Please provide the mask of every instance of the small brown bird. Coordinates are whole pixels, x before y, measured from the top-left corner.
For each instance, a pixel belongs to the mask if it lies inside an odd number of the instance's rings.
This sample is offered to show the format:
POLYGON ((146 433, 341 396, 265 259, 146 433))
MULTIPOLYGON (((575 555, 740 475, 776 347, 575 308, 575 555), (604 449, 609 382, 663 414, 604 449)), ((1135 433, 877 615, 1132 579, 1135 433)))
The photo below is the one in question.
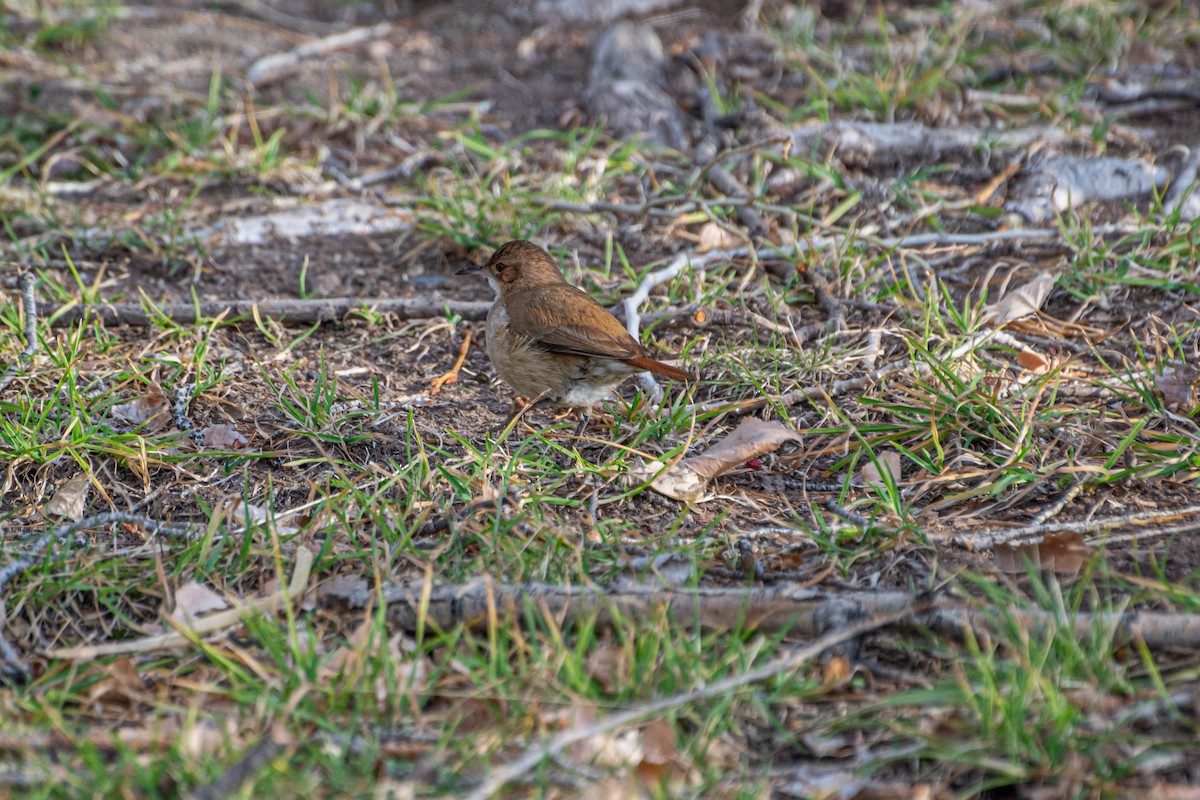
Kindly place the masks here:
POLYGON ((606 398, 626 378, 644 370, 679 381, 693 380, 691 373, 648 357, 644 349, 609 312, 583 291, 567 283, 551 255, 529 241, 515 240, 502 245, 483 267, 473 266, 460 270, 459 274, 482 272, 498 296, 487 317, 486 346, 491 361, 499 375, 519 393, 546 404, 578 409, 582 417, 576 433, 586 425, 592 405, 606 398))

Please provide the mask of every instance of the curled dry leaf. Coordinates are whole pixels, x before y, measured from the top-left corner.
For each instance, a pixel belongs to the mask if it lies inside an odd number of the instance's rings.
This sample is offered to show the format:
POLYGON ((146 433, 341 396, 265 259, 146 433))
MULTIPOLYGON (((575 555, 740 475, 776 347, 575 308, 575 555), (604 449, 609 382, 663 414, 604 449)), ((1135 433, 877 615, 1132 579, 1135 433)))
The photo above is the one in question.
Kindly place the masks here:
POLYGON ((216 424, 204 428, 201 432, 202 440, 207 448, 221 450, 242 450, 246 448, 250 440, 233 426, 228 424, 216 424))
POLYGON ((200 616, 208 612, 222 610, 228 606, 226 599, 212 590, 195 581, 191 581, 179 589, 175 594, 175 609, 170 613, 169 618, 186 627, 192 627, 200 616))
POLYGON ((195 757, 217 753, 223 745, 229 742, 230 731, 219 728, 217 724, 210 720, 199 720, 185 728, 178 740, 179 747, 182 752, 195 757))
POLYGON ((648 783, 655 784, 671 776, 673 764, 679 757, 674 729, 668 721, 660 717, 651 721, 642 731, 642 758, 637 767, 637 774, 648 783))
POLYGON ((901 477, 901 457, 898 451, 886 451, 876 454, 876 461, 869 461, 863 465, 861 472, 863 481, 866 485, 884 488, 887 484, 898 485, 901 477), (890 476, 888 480, 883 479, 885 474, 890 476))
POLYGON ((843 684, 851 678, 854 672, 854 665, 845 655, 834 655, 827 660, 823 666, 821 678, 823 684, 828 685, 843 684))
POLYGON ((86 508, 87 497, 91 484, 90 478, 85 474, 80 474, 65 482, 55 493, 44 509, 44 513, 48 516, 54 515, 61 516, 76 522, 82 519, 86 508))
POLYGON ((277 511, 273 512, 261 506, 238 501, 231 505, 228 517, 231 523, 241 526, 259 525, 266 526, 273 526, 279 535, 288 535, 298 532, 303 525, 308 523, 308 519, 298 511, 286 512, 277 511))
POLYGON ((1040 354, 1029 350, 1017 353, 1015 360, 1018 365, 1024 369, 1033 372, 1041 374, 1049 370, 1051 366, 1051 361, 1040 354))
POLYGON ((725 249, 736 247, 738 242, 731 234, 719 225, 710 221, 702 226, 699 233, 699 248, 698 252, 702 253, 716 249, 725 249))
POLYGON ((1035 314, 1042 306, 1054 288, 1057 278, 1049 273, 1042 273, 1032 280, 1008 292, 996 302, 988 305, 983 311, 983 320, 988 324, 999 326, 1035 314))
POLYGON ((1162 374, 1156 376, 1155 381, 1157 387, 1163 396, 1164 403, 1169 410, 1187 412, 1191 411, 1195 406, 1195 386, 1200 377, 1200 369, 1187 364, 1177 363, 1165 369, 1162 374))
POLYGON ((767 421, 749 417, 742 420, 735 430, 706 452, 680 461, 665 470, 662 463, 657 461, 635 465, 630 472, 631 476, 640 483, 653 478, 650 487, 660 494, 686 502, 696 502, 701 500, 708 481, 760 455, 771 452, 787 441, 798 441, 800 436, 777 421, 767 421))
POLYGON ((89 690, 87 696, 89 706, 127 706, 143 702, 148 702, 152 699, 146 691, 140 672, 131 658, 120 658, 100 668, 106 677, 96 682, 89 690))
POLYGON ((1034 568, 1064 574, 1076 574, 1090 556, 1090 550, 1084 542, 1082 533, 1074 532, 1046 534, 1039 542, 1015 544, 1000 544, 995 549, 995 567, 1002 572, 1013 574, 1025 573, 1031 564, 1034 568))
POLYGON ((605 691, 612 692, 618 686, 625 686, 629 671, 629 659, 625 650, 611 642, 603 642, 589 652, 584 664, 584 668, 588 675, 603 687, 605 691))
POLYGON ((141 426, 143 432, 152 433, 161 431, 167 427, 171 420, 171 414, 168 401, 161 391, 155 389, 128 402, 113 406, 111 410, 112 417, 124 428, 132 429, 141 426))

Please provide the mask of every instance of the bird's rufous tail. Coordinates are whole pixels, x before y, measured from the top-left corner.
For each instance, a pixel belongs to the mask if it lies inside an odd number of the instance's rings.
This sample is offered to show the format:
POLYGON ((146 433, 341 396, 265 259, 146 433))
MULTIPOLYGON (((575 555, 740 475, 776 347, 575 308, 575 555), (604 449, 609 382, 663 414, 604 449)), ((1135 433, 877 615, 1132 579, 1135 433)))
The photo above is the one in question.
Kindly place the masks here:
POLYGON ((631 366, 679 381, 689 381, 694 380, 695 376, 681 369, 648 357, 634 357, 622 360, 631 366))

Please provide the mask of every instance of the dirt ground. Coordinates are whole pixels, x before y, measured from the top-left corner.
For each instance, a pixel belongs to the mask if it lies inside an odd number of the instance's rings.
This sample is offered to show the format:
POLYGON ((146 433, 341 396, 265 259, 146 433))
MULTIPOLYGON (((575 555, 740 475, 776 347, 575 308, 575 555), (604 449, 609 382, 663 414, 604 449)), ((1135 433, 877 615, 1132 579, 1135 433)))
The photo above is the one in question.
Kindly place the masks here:
MULTIPOLYGON (((1162 209, 1159 189, 1101 200, 1032 228, 1062 229, 1056 241, 1007 237, 1024 224, 1005 208, 1043 155, 1136 159, 1178 176, 1200 125, 1200 38, 1192 31, 1147 42, 1121 23, 1095 25, 1123 42, 1105 65, 1082 69, 1068 50, 1007 50, 991 41, 1024 42, 1019 9, 974 20, 956 34, 981 54, 932 72, 953 88, 922 93, 918 73, 904 70, 937 6, 915 3, 758 4, 769 31, 722 2, 672 3, 643 18, 663 43, 665 84, 686 124, 725 151, 753 153, 736 164, 768 229, 756 236, 696 171, 702 150, 625 149, 601 132, 585 142, 592 52, 610 21, 566 19, 547 2, 178 2, 124 6, 96 33, 0 53, 0 116, 26 152, 52 144, 17 170, 19 195, 0 197, 11 242, 0 283, 15 302, 22 272, 37 270, 46 303, 69 303, 89 292, 110 303, 346 298, 492 299, 487 284, 456 272, 508 238, 532 236, 554 249, 568 275, 616 311, 647 271, 681 253, 706 253, 703 238, 716 229, 730 257, 656 289, 642 314, 698 307, 730 312, 733 325, 655 327, 651 347, 701 370, 697 385, 669 387, 666 407, 771 400, 755 408, 803 435, 712 480, 712 500, 687 508, 652 491, 630 492, 614 465, 628 453, 704 452, 730 433, 739 414, 701 416, 692 428, 652 418, 631 381, 582 443, 552 435, 564 448, 501 480, 487 471, 488 437, 512 412, 514 395, 489 366, 480 322, 359 313, 325 325, 250 319, 230 326, 57 326, 45 350, 76 354, 38 385, 47 398, 69 386, 108 399, 75 411, 81 419, 203 373, 221 376, 200 389, 187 413, 198 430, 228 424, 246 438, 242 460, 193 463, 168 448, 137 465, 136 457, 89 451, 93 510, 136 508, 158 520, 203 525, 232 499, 289 510, 369 478, 353 522, 326 543, 325 577, 364 572, 353 556, 386 525, 413 527, 510 491, 515 510, 541 489, 554 500, 529 536, 617 546, 630 558, 655 554, 664 541, 706 542, 705 584, 736 587, 751 579, 918 591, 977 574, 1020 595, 1037 594, 1037 579, 997 564, 996 548, 975 542, 1029 526, 1088 532, 1078 592, 1138 599, 1144 611, 1193 607, 1162 586, 1195 587, 1200 549, 1190 528, 1200 496, 1194 380, 1181 407, 1165 396, 1164 369, 1191 369, 1200 346, 1194 253, 1183 222, 1138 229, 1162 209), (933 163, 845 163, 826 151, 801 170, 759 155, 819 117, 989 131, 997 140, 933 163), (227 224, 341 199, 358 198, 396 224, 369 232, 231 242, 227 224), (952 347, 989 326, 945 321, 1052 270, 1061 280, 1037 314, 998 325, 1009 338, 969 352, 952 347), (244 75, 264 58, 336 31, 387 23, 391 29, 355 45, 307 57, 278 80, 250 89, 244 75), (898 500, 864 503, 863 450, 904 451, 898 500), (839 42, 858 15, 894 20, 892 62, 839 42), (1106 98, 1150 75, 1185 82, 1132 108, 1106 98), (418 486, 388 483, 389 470, 427 458, 427 447, 444 463, 418 486), (839 77, 786 49, 779 31, 835 53, 839 77), (856 73, 902 97, 881 111, 870 94, 836 93, 856 73), (602 206, 646 204, 669 187, 691 187, 661 214, 606 211, 602 206), (393 406, 390 413, 329 415, 322 398, 393 406), (433 393, 430 382, 453 367, 465 337, 472 340, 458 380, 433 393), (944 236, 926 248, 883 247, 888 236, 944 236), (1027 148, 998 143, 1002 134, 1045 128, 1027 148), (702 98, 705 79, 724 96, 720 121, 702 98), (921 370, 874 371, 934 351, 921 370), (818 245, 832 230, 863 247, 818 245), (1026 390, 1049 371, 1059 377, 1048 389, 1026 390), (941 473, 915 467, 939 451, 941 473), (785 254, 795 242, 814 245, 804 258, 785 254), (967 360, 989 375, 980 391, 967 360), (996 236, 957 243, 954 234, 996 236)), ((46 523, 45 504, 80 467, 78 460, 43 458, 32 450, 8 461, 0 520, 22 535, 46 523)), ((31 651, 98 638, 105 606, 32 601, 9 624, 9 637, 31 651)), ((458 543, 421 562, 405 539, 379 570, 390 582, 421 578, 432 563, 457 580, 483 568, 486 556, 458 543)), ((264 566, 229 578, 229 590, 256 592, 272 577, 264 566)), ((16 41, 29 41, 48 21, 18 14, 7 27, 16 41)), ((456 522, 482 539, 505 520, 485 512, 456 522)), ((145 626, 158 612, 152 589, 124 611, 145 626)), ((941 798, 967 784, 940 763, 941 798)), ((548 555, 541 571, 508 576, 521 581, 567 568, 548 555)), ((553 419, 535 409, 527 439, 553 419)), ((1103 51, 1084 30, 1063 39, 1103 51)), ((125 530, 113 543, 134 548, 141 534, 125 530)))

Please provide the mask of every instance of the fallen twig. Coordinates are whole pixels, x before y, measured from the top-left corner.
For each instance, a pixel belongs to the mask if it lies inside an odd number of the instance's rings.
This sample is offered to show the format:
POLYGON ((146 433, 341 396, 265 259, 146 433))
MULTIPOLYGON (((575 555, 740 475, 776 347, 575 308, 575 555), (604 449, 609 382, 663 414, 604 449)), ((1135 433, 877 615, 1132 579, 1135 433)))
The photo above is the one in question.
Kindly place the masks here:
MULTIPOLYGON (((639 309, 646 300, 653 289, 675 278, 689 265, 694 269, 700 268, 720 258, 724 251, 713 251, 705 254, 682 253, 676 256, 668 265, 645 276, 634 293, 623 301, 627 329, 635 340, 639 340, 641 319, 639 309)), ((663 395, 662 390, 649 372, 643 372, 639 377, 641 384, 650 394, 655 403, 660 402, 663 395)))
POLYGON ((1045 508, 1032 519, 1032 525, 1043 525, 1058 514, 1080 494, 1087 484, 1086 478, 1079 476, 1055 502, 1045 508))
POLYGON ((1138 640, 1151 647, 1200 647, 1200 614, 1141 612, 1135 610, 1083 612, 1065 615, 1040 609, 978 610, 947 594, 935 595, 920 613, 912 609, 925 599, 903 591, 835 591, 790 584, 768 586, 675 588, 656 581, 609 590, 598 586, 562 586, 543 584, 500 584, 484 582, 431 586, 423 582, 383 587, 381 596, 372 588, 328 588, 321 596, 322 604, 356 612, 381 599, 386 605, 388 623, 408 631, 434 626, 445 630, 460 625, 476 626, 496 618, 497 613, 520 615, 526 607, 535 607, 556 620, 595 617, 598 624, 607 625, 615 619, 644 618, 665 609, 681 624, 720 628, 737 627, 772 632, 784 630, 803 636, 819 636, 832 607, 851 608, 863 616, 906 612, 912 627, 932 629, 945 636, 960 637, 968 630, 977 633, 992 629, 996 613, 1009 614, 1028 630, 1043 631, 1063 625, 1081 639, 1107 630, 1118 642, 1138 640))
MULTIPOLYGON (((738 179, 724 169, 714 168, 706 173, 706 178, 711 185, 729 197, 740 199, 751 199, 751 193, 738 179)), ((738 206, 735 213, 739 222, 746 226, 748 234, 755 239, 765 236, 768 231, 768 225, 758 211, 749 205, 738 206)))
POLYGON ((827 276, 818 268, 811 266, 804 273, 813 290, 819 305, 825 310, 828 316, 828 326, 833 331, 844 331, 846 327, 844 308, 835 296, 827 276))
POLYGON ((1130 514, 1096 518, 1080 521, 1045 524, 1037 522, 1013 529, 953 535, 942 539, 967 550, 980 551, 990 550, 1001 544, 1021 544, 1041 540, 1046 534, 1070 532, 1091 533, 1131 526, 1157 526, 1139 534, 1125 534, 1110 538, 1106 541, 1120 541, 1130 538, 1156 536, 1200 526, 1200 505, 1191 505, 1184 508, 1141 512, 1130 514), (1198 518, 1185 523, 1185 527, 1172 531, 1162 527, 1163 523, 1190 517, 1198 518))
POLYGON ((52 307, 47 315, 50 326, 71 325, 85 319, 95 319, 107 325, 149 326, 157 320, 168 320, 182 324, 200 324, 205 320, 226 316, 234 321, 253 316, 256 308, 258 315, 291 322, 307 323, 340 321, 352 313, 365 310, 392 315, 402 319, 431 318, 454 315, 469 321, 483 320, 492 304, 488 302, 459 301, 425 297, 413 298, 351 298, 344 297, 305 300, 288 298, 263 301, 227 300, 196 303, 169 303, 161 305, 130 303, 110 303, 83 306, 76 302, 52 307))
POLYGON ((188 409, 197 386, 192 383, 183 383, 176 387, 172 394, 169 404, 173 420, 178 430, 189 436, 197 448, 203 448, 205 443, 204 432, 195 428, 194 424, 187 415, 188 409))
POLYGON ((6 389, 11 383, 20 367, 28 364, 38 349, 38 342, 36 329, 38 314, 36 290, 37 280, 35 273, 28 271, 21 277, 21 286, 25 309, 25 346, 19 354, 17 360, 6 369, 0 380, 0 391, 6 389))
POLYGON ((385 22, 373 26, 356 28, 324 37, 304 44, 286 53, 277 53, 259 58, 249 69, 246 74, 246 81, 258 89, 277 81, 300 68, 303 62, 315 56, 325 55, 333 51, 350 47, 372 41, 386 36, 392 29, 392 24, 385 22))

